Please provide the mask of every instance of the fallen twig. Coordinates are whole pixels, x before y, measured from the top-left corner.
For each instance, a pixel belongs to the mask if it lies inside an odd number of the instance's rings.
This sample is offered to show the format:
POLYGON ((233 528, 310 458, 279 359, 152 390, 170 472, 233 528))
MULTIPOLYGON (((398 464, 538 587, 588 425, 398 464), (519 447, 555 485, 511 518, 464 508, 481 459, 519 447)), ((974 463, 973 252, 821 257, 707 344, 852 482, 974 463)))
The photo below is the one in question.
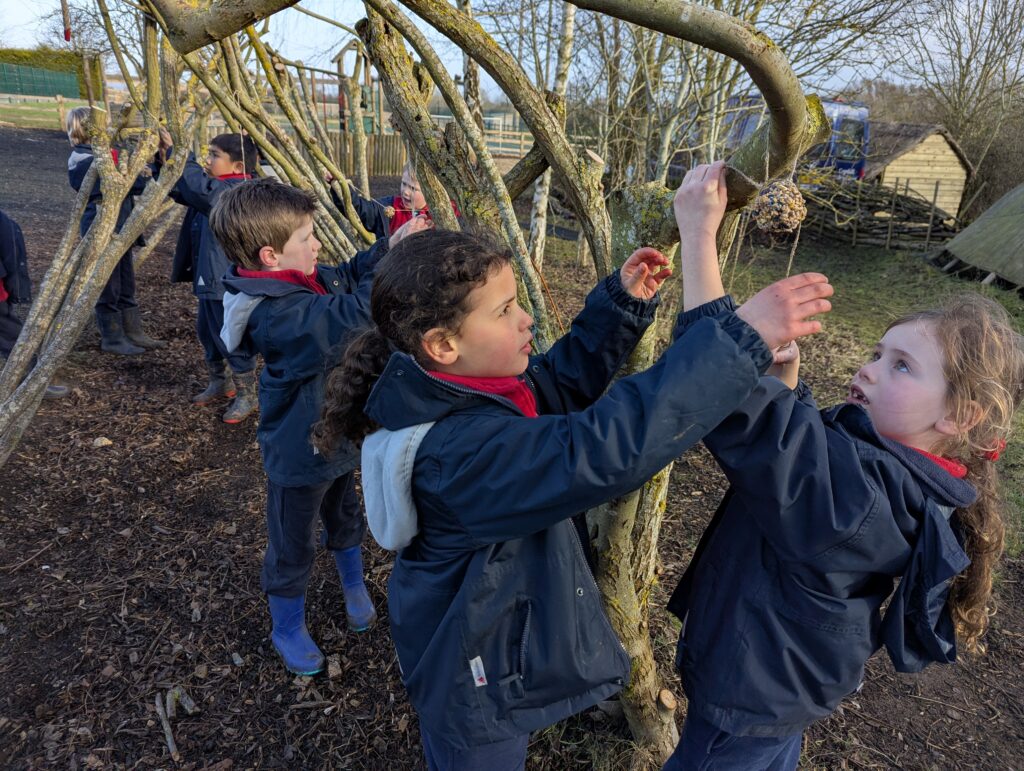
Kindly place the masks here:
POLYGON ((175 762, 180 762, 181 758, 175 743, 171 727, 161 698, 158 693, 154 700, 156 711, 164 732, 166 742, 172 758, 175 762))

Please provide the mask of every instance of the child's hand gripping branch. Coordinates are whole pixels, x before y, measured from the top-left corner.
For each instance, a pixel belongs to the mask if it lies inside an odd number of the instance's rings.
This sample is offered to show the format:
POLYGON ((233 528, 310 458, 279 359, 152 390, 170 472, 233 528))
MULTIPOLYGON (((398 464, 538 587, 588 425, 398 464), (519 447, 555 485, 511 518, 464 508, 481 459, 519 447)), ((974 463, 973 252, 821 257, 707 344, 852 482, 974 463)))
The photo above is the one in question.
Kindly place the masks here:
POLYGON ((653 298, 660 288, 661 284, 672 275, 672 269, 668 267, 669 261, 662 253, 651 247, 641 247, 632 253, 620 269, 620 278, 623 288, 633 297, 644 300, 649 300, 653 298), (660 265, 662 270, 656 270, 660 265))
MULTIPOLYGON (((688 310, 725 295, 721 279, 716 242, 716 234, 725 212, 727 193, 724 175, 725 163, 718 161, 709 165, 699 165, 687 173, 674 198, 674 210, 680 234, 684 309, 688 310)), ((821 331, 821 322, 809 320, 812 316, 830 311, 831 305, 826 298, 832 295, 833 289, 824 275, 817 273, 803 273, 783 279, 763 289, 739 308, 737 314, 758 332, 772 349, 799 337, 821 331)))

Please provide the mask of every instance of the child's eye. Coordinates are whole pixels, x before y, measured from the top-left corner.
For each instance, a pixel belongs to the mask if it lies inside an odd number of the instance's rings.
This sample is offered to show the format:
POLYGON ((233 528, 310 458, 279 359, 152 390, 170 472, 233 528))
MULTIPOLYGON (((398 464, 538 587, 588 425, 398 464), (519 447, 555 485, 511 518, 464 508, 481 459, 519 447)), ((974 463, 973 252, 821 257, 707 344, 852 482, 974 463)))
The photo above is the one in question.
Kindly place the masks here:
POLYGON ((910 370, 909 365, 905 361, 901 359, 896 362, 894 366, 898 371, 905 372, 909 372, 910 370))
POLYGON ((872 362, 877 361, 881 358, 880 354, 877 350, 871 353, 870 359, 872 362))
POLYGON ((500 313, 500 316, 507 316, 510 312, 512 306, 509 304, 504 307, 500 313))

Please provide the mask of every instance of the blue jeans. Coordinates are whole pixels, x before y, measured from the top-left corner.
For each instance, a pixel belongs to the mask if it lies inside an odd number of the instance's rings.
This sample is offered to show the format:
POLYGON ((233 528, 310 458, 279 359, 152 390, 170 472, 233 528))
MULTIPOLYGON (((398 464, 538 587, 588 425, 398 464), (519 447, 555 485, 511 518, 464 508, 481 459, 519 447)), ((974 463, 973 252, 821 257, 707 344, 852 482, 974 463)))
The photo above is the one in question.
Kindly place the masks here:
POLYGON ((522 771, 525 767, 529 735, 466 749, 458 749, 438 739, 431 739, 427 731, 421 726, 421 738, 428 771, 522 771))
POLYGON ((734 735, 721 730, 690 711, 686 718, 680 740, 675 751, 663 767, 661 771, 793 771, 797 768, 802 746, 802 734, 780 737, 758 737, 734 735))

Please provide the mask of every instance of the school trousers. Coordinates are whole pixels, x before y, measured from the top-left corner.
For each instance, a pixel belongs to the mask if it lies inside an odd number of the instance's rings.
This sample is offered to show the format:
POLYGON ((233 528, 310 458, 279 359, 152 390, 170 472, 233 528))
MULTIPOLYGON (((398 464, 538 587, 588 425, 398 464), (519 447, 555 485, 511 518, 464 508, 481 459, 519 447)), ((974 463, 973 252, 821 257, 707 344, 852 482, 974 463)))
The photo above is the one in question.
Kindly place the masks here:
POLYGON ((322 544, 329 550, 342 550, 362 543, 366 526, 358 495, 355 490, 354 471, 330 481, 310 486, 290 487, 278 485, 268 480, 267 491, 267 523, 268 545, 262 569, 261 584, 263 592, 276 596, 297 597, 305 592, 314 562, 318 528, 317 515, 323 525, 322 544))
POLYGON ((137 303, 135 297, 136 285, 132 251, 130 248, 122 257, 115 267, 104 287, 95 305, 95 310, 102 313, 118 313, 123 310, 136 307, 137 303))
POLYGON ((228 352, 220 335, 224 319, 223 301, 219 298, 199 298, 196 328, 197 335, 204 350, 205 360, 209 363, 227 361, 232 372, 242 374, 252 371, 256 364, 255 355, 247 339, 243 339, 242 344, 232 352, 228 352))

